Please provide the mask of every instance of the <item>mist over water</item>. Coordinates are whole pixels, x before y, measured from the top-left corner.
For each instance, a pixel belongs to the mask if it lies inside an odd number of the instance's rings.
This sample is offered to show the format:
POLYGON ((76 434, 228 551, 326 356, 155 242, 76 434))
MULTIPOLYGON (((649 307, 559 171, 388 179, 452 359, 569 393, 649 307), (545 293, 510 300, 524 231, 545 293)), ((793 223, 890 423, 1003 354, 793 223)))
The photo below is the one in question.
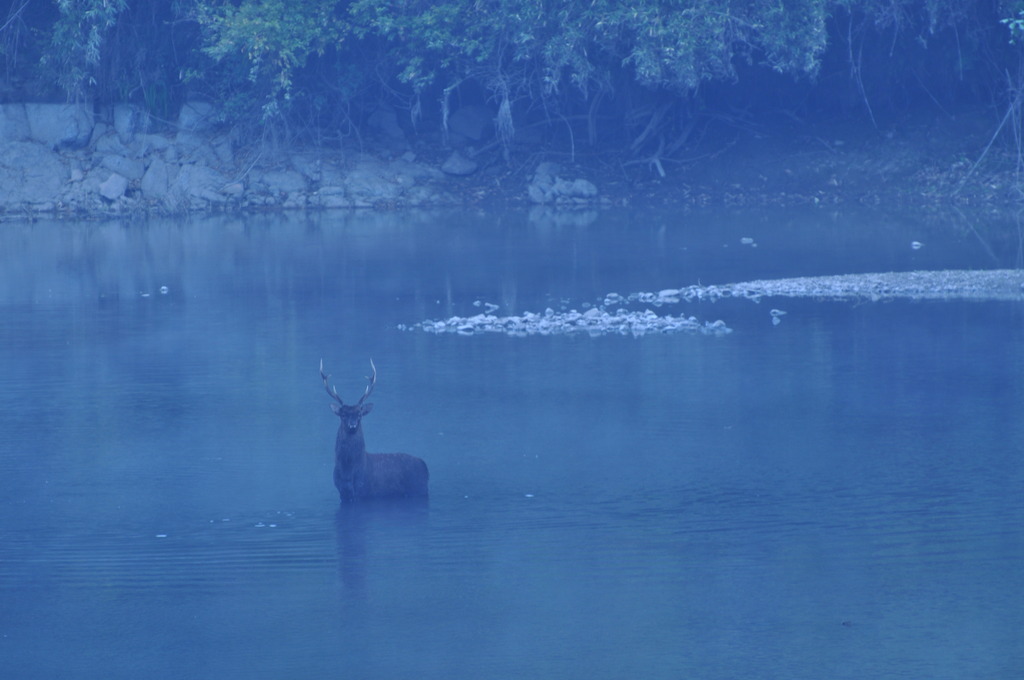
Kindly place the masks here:
POLYGON ((6 224, 0 235, 0 433, 0 499, 0 656, 7 676, 20 678, 349 677, 781 678, 1010 677, 1024 664, 1019 622, 1024 612, 1024 309, 1010 302, 830 302, 802 299, 682 303, 670 311, 728 324, 726 335, 466 336, 399 330, 427 319, 472 315, 491 303, 508 315, 599 306, 606 295, 781 277, 892 271, 1019 268, 1019 245, 982 225, 923 225, 899 217, 792 211, 772 213, 609 212, 567 222, 519 213, 434 212, 201 219, 186 222, 6 224), (378 370, 373 412, 362 421, 368 450, 416 454, 430 465, 430 506, 374 505, 340 508, 331 477, 336 426, 317 371, 321 357, 346 402, 362 394, 371 356, 378 370))

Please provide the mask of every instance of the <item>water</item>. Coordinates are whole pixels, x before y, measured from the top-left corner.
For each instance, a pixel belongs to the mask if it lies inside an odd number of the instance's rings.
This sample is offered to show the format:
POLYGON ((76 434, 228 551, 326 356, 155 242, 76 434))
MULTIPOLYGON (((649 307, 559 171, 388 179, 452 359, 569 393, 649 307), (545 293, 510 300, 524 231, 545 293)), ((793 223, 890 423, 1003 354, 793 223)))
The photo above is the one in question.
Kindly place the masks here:
POLYGON ((10 678, 509 678, 1013 678, 1024 665, 1024 423, 1024 310, 1012 303, 827 303, 808 300, 690 304, 679 311, 730 325, 727 336, 570 337, 442 336, 398 330, 399 325, 477 311, 476 300, 516 313, 595 303, 606 294, 774 277, 892 270, 1021 266, 1014 233, 958 223, 933 225, 872 215, 610 212, 573 225, 506 212, 237 218, 121 224, 6 224, 0 232, 0 500, 0 662, 10 678), (371 356, 379 369, 373 411, 363 422, 369 450, 413 452, 431 466, 430 507, 374 506, 339 510, 331 475, 335 419, 317 372, 321 357, 346 401, 362 394, 371 356), (774 305, 789 312, 776 327, 767 311, 774 305))

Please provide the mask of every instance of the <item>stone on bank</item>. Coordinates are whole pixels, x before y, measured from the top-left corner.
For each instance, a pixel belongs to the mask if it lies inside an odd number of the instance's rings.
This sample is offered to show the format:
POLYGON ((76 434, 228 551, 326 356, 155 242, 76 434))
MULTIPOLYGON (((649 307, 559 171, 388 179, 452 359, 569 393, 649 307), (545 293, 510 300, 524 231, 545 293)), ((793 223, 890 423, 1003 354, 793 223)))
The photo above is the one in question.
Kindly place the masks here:
POLYGON ((31 207, 47 204, 52 205, 59 197, 69 175, 67 167, 60 161, 58 156, 44 146, 35 142, 15 141, 0 145, 0 202, 0 210, 23 206, 31 207))
POLYGON ((128 186, 128 180, 123 176, 115 172, 99 185, 99 192, 101 196, 109 201, 113 201, 123 196, 128 186))

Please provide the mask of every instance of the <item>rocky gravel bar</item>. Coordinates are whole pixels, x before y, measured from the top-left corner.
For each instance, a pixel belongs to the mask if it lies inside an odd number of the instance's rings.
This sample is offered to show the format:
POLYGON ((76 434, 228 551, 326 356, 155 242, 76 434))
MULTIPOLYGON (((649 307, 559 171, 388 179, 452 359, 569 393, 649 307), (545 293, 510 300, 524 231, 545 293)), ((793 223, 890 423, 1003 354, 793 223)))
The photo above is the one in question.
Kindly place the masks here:
POLYGON ((497 333, 517 337, 540 335, 562 335, 585 334, 593 336, 608 335, 630 335, 636 337, 647 335, 684 332, 717 335, 727 334, 732 332, 723 321, 701 322, 694 317, 659 315, 651 310, 629 311, 622 309, 610 312, 592 306, 584 312, 573 311, 557 312, 549 308, 543 313, 526 312, 521 315, 501 316, 485 313, 467 317, 454 316, 443 320, 429 320, 409 326, 400 326, 400 330, 419 330, 436 334, 452 333, 462 335, 473 335, 485 333, 497 333))
MULTIPOLYGON (((520 337, 539 335, 629 335, 637 337, 646 335, 683 332, 711 335, 723 335, 732 332, 724 321, 702 322, 692 316, 661 315, 649 308, 678 303, 736 298, 757 301, 765 297, 797 297, 839 301, 933 300, 1000 301, 1024 301, 1024 270, 943 270, 858 274, 761 280, 730 284, 690 287, 624 295, 609 293, 598 306, 585 305, 586 311, 572 310, 557 312, 549 308, 542 313, 525 312, 519 315, 503 316, 492 314, 498 305, 488 305, 487 312, 471 316, 454 316, 447 319, 429 320, 398 328, 440 334, 476 335, 486 333, 497 333, 520 337), (638 310, 626 309, 631 305, 646 305, 648 309, 638 310)), ((773 318, 786 313, 772 310, 773 318)))
POLYGON ((797 297, 830 300, 878 301, 899 299, 923 300, 1024 301, 1024 270, 1003 269, 999 270, 949 270, 875 273, 760 280, 722 285, 698 286, 663 290, 656 293, 636 293, 625 297, 611 294, 605 298, 605 305, 615 302, 639 302, 658 305, 683 301, 715 300, 725 298, 744 298, 757 301, 762 297, 797 297))

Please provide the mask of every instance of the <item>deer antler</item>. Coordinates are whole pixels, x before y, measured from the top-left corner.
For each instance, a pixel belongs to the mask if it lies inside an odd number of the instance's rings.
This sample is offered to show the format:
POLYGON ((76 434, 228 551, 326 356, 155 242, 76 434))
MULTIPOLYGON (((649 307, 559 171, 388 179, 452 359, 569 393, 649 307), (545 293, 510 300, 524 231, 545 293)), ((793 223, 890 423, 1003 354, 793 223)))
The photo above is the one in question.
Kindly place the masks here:
POLYGON ((325 389, 329 395, 337 401, 340 405, 344 405, 342 399, 337 393, 336 388, 332 388, 328 383, 329 375, 325 374, 323 370, 323 363, 321 358, 320 363, 320 375, 323 381, 325 389))
POLYGON ((376 376, 376 369, 371 357, 370 362, 372 371, 372 375, 368 377, 369 383, 365 390, 363 395, 357 403, 357 406, 362 405, 365 400, 369 397, 375 384, 376 376))

